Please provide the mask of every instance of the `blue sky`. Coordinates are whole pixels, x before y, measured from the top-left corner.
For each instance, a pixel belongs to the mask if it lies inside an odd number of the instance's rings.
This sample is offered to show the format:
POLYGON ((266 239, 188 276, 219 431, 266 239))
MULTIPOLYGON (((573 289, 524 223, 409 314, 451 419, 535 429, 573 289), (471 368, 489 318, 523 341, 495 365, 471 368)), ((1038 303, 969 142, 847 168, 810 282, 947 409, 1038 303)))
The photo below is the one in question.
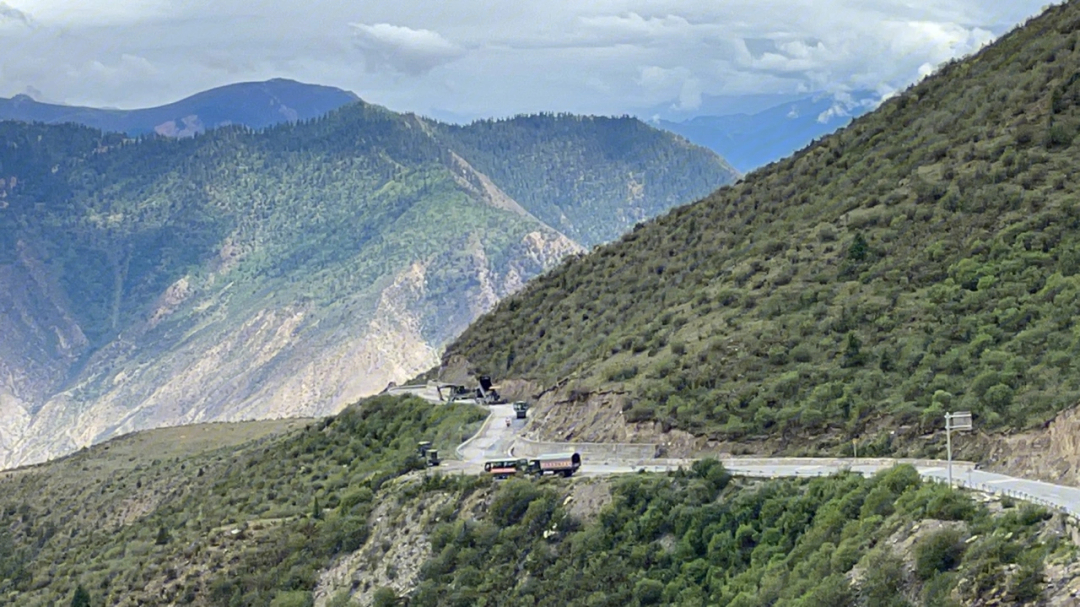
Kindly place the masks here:
POLYGON ((444 117, 468 118, 545 111, 615 114, 644 113, 680 118, 708 110, 709 100, 870 90, 882 95, 907 85, 945 60, 972 52, 1040 10, 1044 3, 1031 0, 741 0, 403 0, 385 1, 277 0, 273 3, 233 0, 110 0, 0 0, 0 96, 28 93, 42 100, 72 104, 133 108, 165 103, 207 88, 233 82, 281 77, 341 87, 394 109, 444 117))

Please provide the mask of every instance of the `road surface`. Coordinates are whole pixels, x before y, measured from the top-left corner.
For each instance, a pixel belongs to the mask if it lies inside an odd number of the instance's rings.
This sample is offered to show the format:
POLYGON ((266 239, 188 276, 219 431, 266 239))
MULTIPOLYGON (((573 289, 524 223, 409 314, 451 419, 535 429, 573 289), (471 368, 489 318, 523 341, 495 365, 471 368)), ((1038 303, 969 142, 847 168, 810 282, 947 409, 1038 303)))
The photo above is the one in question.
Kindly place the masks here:
MULTIPOLYGON (((937 482, 948 482, 947 462, 935 460, 911 460, 895 459, 718 457, 727 469, 735 475, 764 478, 825 476, 848 470, 869 475, 902 463, 911 463, 922 477, 937 482)), ((976 470, 973 463, 953 461, 953 483, 981 492, 1007 495, 1062 511, 1080 520, 1080 488, 1070 487, 976 470)), ((512 457, 515 442, 524 430, 528 420, 517 420, 511 404, 489 406, 491 413, 477 434, 456 449, 458 460, 444 460, 444 470, 481 473, 484 461, 512 457)), ((601 462, 583 460, 578 476, 599 476, 647 471, 662 472, 692 465, 693 460, 663 459, 619 460, 613 457, 601 462)), ((390 389, 390 393, 412 393, 434 403, 439 403, 438 394, 432 386, 403 386, 390 389)), ((574 443, 562 443, 561 451, 575 451, 574 443)))

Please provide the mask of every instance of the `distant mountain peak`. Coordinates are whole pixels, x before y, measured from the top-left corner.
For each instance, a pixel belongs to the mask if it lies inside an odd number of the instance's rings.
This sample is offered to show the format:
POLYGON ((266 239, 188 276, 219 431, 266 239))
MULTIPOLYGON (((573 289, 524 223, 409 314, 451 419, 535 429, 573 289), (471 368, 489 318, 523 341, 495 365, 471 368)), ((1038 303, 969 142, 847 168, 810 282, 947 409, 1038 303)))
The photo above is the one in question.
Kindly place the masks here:
POLYGON ((234 83, 200 92, 175 102, 161 106, 130 110, 82 107, 42 103, 22 93, 9 99, 0 98, 0 120, 53 123, 76 123, 107 131, 137 135, 153 133, 177 137, 189 136, 216 127, 238 124, 258 129, 285 122, 293 122, 312 119, 361 99, 354 93, 329 86, 308 84, 284 78, 276 78, 272 80, 234 83))

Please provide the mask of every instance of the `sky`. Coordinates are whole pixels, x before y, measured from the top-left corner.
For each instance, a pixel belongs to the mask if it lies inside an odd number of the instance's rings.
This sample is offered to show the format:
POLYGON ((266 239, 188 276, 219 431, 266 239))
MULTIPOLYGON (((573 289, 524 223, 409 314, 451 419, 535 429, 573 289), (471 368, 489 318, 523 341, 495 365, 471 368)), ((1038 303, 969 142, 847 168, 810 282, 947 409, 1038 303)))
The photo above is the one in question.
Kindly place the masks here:
POLYGON ((951 58, 969 54, 1041 10, 1044 0, 523 0, 183 0, 0 0, 0 97, 27 94, 42 101, 102 107, 134 108, 161 105, 218 85, 279 77, 340 87, 395 110, 461 120, 541 111, 644 115, 672 118, 745 109, 769 101, 826 92, 843 98, 859 90, 882 96, 903 88, 951 58))

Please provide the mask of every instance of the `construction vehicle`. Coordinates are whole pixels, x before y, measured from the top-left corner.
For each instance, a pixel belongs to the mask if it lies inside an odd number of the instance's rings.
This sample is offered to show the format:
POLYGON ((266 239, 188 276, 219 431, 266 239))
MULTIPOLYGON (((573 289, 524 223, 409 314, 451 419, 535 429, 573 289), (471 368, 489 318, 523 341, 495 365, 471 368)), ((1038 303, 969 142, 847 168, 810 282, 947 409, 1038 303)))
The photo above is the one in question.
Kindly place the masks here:
POLYGON ((501 404, 505 404, 507 401, 499 395, 493 386, 490 376, 479 376, 479 386, 476 391, 476 396, 477 404, 496 405, 501 404))
POLYGON ((490 376, 480 376, 478 388, 470 389, 462 385, 448 384, 443 384, 436 386, 440 401, 448 404, 459 401, 471 399, 478 405, 492 405, 503 404, 507 402, 494 388, 490 376))
POLYGON ((474 397, 474 392, 461 385, 445 384, 441 384, 436 387, 440 401, 450 404, 459 400, 463 400, 474 397))
POLYGON ((418 443, 418 456, 420 460, 424 461, 428 467, 438 466, 441 462, 437 449, 432 449, 432 443, 429 441, 422 441, 418 443))
POLYGON ((527 402, 523 401, 517 401, 513 403, 513 408, 516 414, 516 419, 526 419, 527 415, 527 411, 529 406, 527 402))

